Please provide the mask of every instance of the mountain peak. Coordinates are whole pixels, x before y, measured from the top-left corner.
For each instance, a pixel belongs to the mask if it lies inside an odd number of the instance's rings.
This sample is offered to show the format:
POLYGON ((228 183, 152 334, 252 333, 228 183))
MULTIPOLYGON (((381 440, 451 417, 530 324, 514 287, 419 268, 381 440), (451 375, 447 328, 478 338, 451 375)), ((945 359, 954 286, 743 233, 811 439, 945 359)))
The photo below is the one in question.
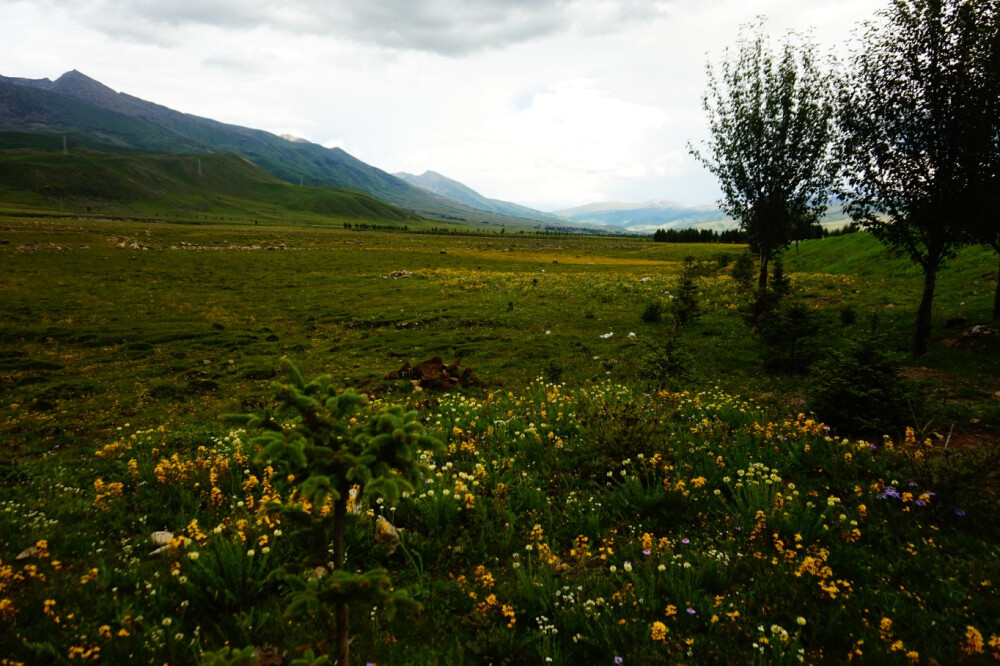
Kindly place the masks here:
POLYGON ((87 101, 98 101, 117 97, 118 93, 109 87, 89 77, 75 69, 63 74, 51 84, 50 89, 54 91, 87 101))

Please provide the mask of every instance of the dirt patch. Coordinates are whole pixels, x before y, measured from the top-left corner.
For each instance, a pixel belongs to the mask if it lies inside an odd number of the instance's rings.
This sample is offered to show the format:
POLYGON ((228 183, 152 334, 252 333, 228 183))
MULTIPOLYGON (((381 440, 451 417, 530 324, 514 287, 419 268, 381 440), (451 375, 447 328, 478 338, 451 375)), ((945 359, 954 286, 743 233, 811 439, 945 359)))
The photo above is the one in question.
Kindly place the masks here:
POLYGON ((900 369, 900 374, 904 377, 911 380, 918 381, 933 380, 941 385, 948 385, 954 379, 952 375, 944 371, 923 367, 904 367, 900 369))
POLYGON ((452 364, 446 366, 438 355, 412 366, 406 361, 400 369, 388 374, 384 379, 408 379, 416 387, 424 389, 449 389, 456 386, 464 387, 477 384, 478 380, 471 368, 460 368, 461 359, 455 359, 452 364))
POLYGON ((942 340, 943 345, 950 348, 959 348, 977 350, 1000 350, 1000 329, 979 324, 963 329, 956 337, 942 340))

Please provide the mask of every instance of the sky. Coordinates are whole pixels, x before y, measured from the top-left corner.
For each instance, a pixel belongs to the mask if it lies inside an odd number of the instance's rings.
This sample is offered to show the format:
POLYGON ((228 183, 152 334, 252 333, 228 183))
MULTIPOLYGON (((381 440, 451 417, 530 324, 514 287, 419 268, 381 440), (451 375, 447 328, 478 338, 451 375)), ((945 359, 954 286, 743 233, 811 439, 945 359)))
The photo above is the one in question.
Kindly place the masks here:
POLYGON ((844 51, 856 27, 886 5, 884 0, 169 0, 0 0, 0 76, 53 79, 74 68, 110 87, 183 112, 339 147, 368 163, 389 172, 434 170, 486 195, 548 211, 598 202, 668 200, 689 205, 713 204, 720 196, 716 179, 688 154, 688 144, 699 146, 708 136, 701 100, 707 83, 706 62, 719 62, 746 24, 764 15, 768 32, 778 39, 788 30, 809 31, 822 50, 844 51))

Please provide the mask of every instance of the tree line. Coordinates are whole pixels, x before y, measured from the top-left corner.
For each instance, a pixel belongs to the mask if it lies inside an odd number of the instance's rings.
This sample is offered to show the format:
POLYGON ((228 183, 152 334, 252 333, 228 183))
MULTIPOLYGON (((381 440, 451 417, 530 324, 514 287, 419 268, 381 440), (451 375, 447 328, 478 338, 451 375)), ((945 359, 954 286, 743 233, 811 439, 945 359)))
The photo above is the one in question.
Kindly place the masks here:
MULTIPOLYGON (((658 229, 653 233, 652 240, 656 242, 683 243, 709 243, 732 244, 744 244, 748 242, 748 234, 742 229, 728 229, 719 231, 708 229, 685 228, 683 229, 658 229)), ((791 241, 823 238, 856 232, 858 228, 854 223, 831 231, 817 224, 807 228, 791 241)))
MULTIPOLYGON (((966 244, 987 244, 1000 255, 1000 0, 892 0, 862 31, 845 63, 822 57, 809 37, 789 32, 775 49, 761 19, 743 30, 734 50, 728 50, 718 68, 708 65, 708 86, 702 102, 709 124, 709 139, 700 147, 689 146, 692 155, 718 177, 722 191, 721 209, 736 221, 760 261, 754 308, 755 328, 767 311, 768 264, 821 218, 834 195, 844 202, 845 211, 855 223, 919 265, 924 273, 923 291, 914 326, 913 351, 918 356, 927 352, 936 277, 943 264, 966 244)), ((993 316, 1000 319, 1000 282, 998 278, 993 316)))

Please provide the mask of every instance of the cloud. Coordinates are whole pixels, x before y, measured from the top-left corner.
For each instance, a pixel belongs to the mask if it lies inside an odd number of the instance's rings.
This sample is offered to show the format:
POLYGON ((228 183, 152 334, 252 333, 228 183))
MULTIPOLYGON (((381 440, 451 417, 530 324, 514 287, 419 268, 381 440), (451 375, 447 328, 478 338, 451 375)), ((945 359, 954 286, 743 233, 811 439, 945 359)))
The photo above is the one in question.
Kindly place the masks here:
POLYGON ((84 23, 110 36, 171 46, 181 40, 178 31, 193 25, 230 29, 250 29, 260 27, 300 35, 317 35, 394 49, 422 51, 449 56, 499 48, 573 30, 594 33, 612 32, 659 14, 672 0, 289 0, 280 3, 266 0, 93 0, 48 0, 48 4, 65 10, 84 23))

